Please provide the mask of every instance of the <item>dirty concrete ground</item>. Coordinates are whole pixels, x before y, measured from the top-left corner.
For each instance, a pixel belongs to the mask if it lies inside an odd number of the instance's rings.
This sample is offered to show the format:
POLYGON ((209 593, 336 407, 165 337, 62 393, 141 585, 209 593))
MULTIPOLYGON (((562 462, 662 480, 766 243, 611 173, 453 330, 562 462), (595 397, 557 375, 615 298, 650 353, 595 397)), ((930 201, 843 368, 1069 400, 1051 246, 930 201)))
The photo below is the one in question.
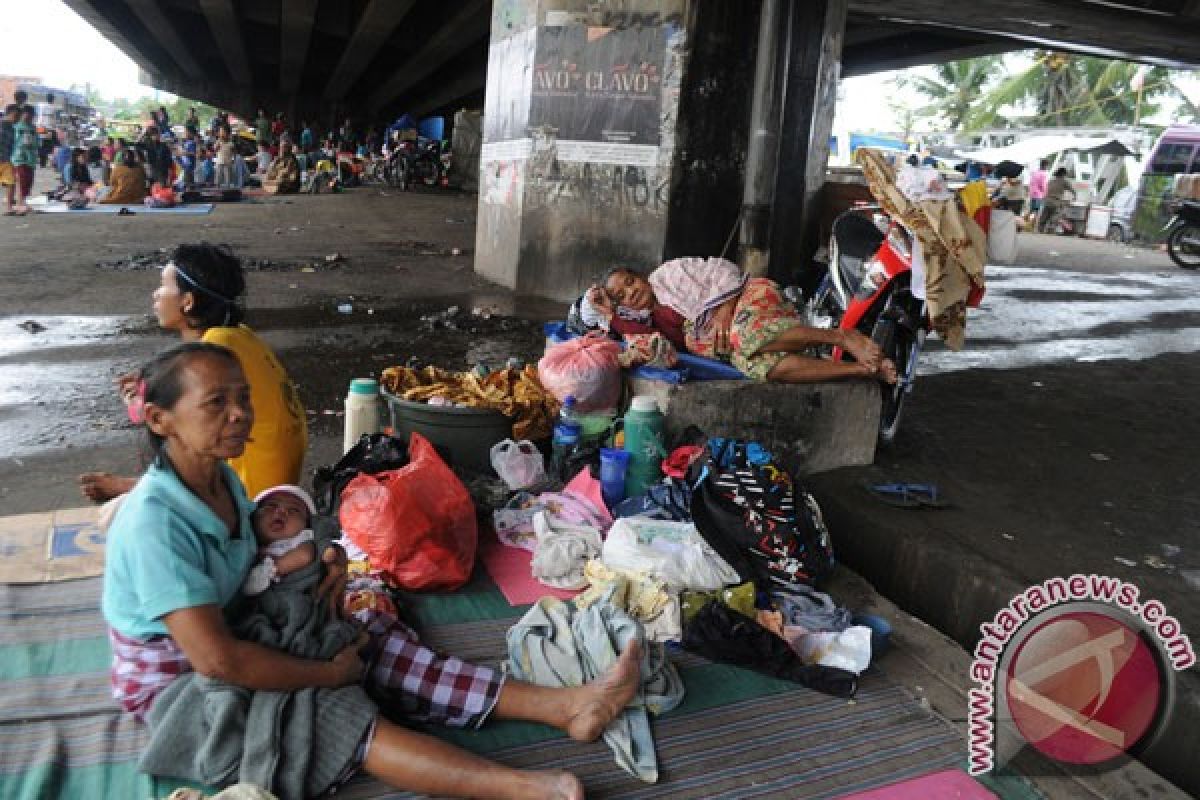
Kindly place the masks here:
MULTIPOLYGON (((953 355, 933 346, 898 440, 868 469, 838 472, 815 479, 822 500, 847 521, 838 546, 858 569, 922 617, 929 611, 858 539, 862 526, 936 550, 939 537, 957 542, 977 560, 957 565, 963 583, 998 572, 1024 580, 1086 568, 1134 579, 1184 621, 1185 630, 1200 631, 1196 570, 1200 568, 1200 529, 1196 524, 1194 443, 1200 440, 1200 418, 1190 410, 1199 382, 1200 278, 1175 269, 1161 252, 1023 233, 1020 267, 993 271, 993 288, 984 311, 973 318, 967 352, 953 355), (873 506, 860 483, 882 477, 939 482, 954 508, 922 515, 873 506)), ((147 316, 157 273, 148 263, 180 241, 228 242, 242 258, 262 262, 248 274, 247 320, 273 345, 299 385, 310 414, 310 466, 332 462, 340 451, 341 399, 349 380, 413 358, 453 367, 539 353, 541 321, 562 313, 558 304, 510 295, 473 275, 475 196, 442 192, 404 193, 359 188, 345 194, 268 199, 218 208, 208 216, 35 215, 0 220, 0 511, 9 514, 78 505, 75 476, 84 469, 137 470, 137 437, 112 390, 112 378, 172 343, 147 316), (457 305, 453 328, 430 318, 457 305), (34 334, 17 326, 28 319, 46 328, 34 334), (490 320, 472 315, 475 308, 498 312, 490 320)), ((958 639, 985 609, 954 607, 926 616, 958 639)))

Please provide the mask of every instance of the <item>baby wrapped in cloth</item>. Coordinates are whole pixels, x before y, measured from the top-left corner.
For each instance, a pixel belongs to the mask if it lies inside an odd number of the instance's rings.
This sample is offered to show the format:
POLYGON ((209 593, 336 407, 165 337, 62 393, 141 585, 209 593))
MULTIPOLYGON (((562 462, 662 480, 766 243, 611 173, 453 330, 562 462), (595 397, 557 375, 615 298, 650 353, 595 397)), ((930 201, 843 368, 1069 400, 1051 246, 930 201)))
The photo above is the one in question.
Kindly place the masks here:
MULTIPOLYGON (((265 787, 285 798, 313 797, 328 791, 355 766, 358 747, 373 725, 377 711, 361 686, 287 691, 253 691, 192 672, 175 679, 157 698, 148 718, 153 737, 139 765, 142 771, 220 786, 241 782, 265 787)), ((327 601, 316 601, 315 591, 321 576, 320 559, 281 577, 255 598, 236 601, 230 608, 227 621, 234 636, 303 658, 328 661, 359 636, 354 624, 330 617, 327 601)))

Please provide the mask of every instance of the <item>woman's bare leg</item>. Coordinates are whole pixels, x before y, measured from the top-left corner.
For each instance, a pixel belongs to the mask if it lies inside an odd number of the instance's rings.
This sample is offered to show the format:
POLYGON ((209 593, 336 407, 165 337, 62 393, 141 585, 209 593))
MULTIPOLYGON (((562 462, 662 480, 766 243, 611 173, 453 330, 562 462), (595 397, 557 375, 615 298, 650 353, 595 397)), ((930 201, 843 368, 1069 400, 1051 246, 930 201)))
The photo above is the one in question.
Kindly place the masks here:
POLYGON ((767 375, 767 382, 799 384, 804 383, 812 383, 855 378, 871 377, 876 373, 859 362, 835 361, 790 354, 773 367, 767 375))
POLYGON ((840 347, 851 355, 859 362, 876 370, 883 357, 881 348, 868 337, 856 330, 830 329, 822 329, 803 326, 796 326, 785 331, 769 344, 763 347, 760 352, 780 352, 797 353, 816 345, 828 345, 840 347))
POLYGON ((363 766, 368 773, 392 786, 432 796, 496 800, 544 798, 559 800, 583 800, 583 786, 576 777, 564 771, 522 771, 507 767, 475 755, 433 737, 405 729, 379 717, 363 766))
POLYGON ((641 646, 637 645, 626 649, 611 668, 601 677, 581 687, 544 687, 513 680, 506 681, 497 700, 493 713, 497 718, 540 722, 561 729, 577 741, 592 741, 599 737, 608 724, 621 712, 634 696, 640 681, 641 646))
POLYGON ((137 479, 125 476, 118 476, 103 472, 90 472, 80 475, 79 479, 81 491, 84 496, 95 503, 102 503, 122 494, 129 493, 137 483, 137 479))

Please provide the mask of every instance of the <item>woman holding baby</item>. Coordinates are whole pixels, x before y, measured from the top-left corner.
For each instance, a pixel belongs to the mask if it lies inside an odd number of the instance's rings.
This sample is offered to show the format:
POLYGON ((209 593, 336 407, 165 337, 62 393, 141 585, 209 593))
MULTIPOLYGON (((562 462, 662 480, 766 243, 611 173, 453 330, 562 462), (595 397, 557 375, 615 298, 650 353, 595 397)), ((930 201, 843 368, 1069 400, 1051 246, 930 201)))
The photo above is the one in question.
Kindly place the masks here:
MULTIPOLYGON (((386 720, 368 696, 366 687, 400 693, 418 676, 426 719, 462 726, 477 726, 490 717, 539 721, 560 728, 577 740, 594 740, 629 701, 637 688, 640 652, 630 647, 602 679, 581 687, 554 689, 520 683, 488 669, 431 653, 385 619, 368 623, 364 632, 327 659, 300 658, 232 635, 230 606, 244 601, 241 590, 258 557, 252 505, 238 476, 228 465, 244 452, 255 421, 249 384, 235 354, 221 346, 191 341, 160 355, 144 371, 144 420, 155 459, 123 503, 110 527, 102 605, 114 651, 112 674, 115 697, 123 708, 150 723, 152 752, 169 719, 184 718, 197 725, 222 724, 207 705, 180 709, 186 684, 203 681, 208 691, 250 697, 262 692, 297 693, 316 689, 317 707, 310 730, 287 730, 281 749, 303 740, 312 746, 306 753, 276 753, 282 764, 305 758, 304 794, 312 796, 335 788, 361 768, 390 785, 430 795, 499 798, 582 798, 582 784, 570 773, 521 771, 492 762, 386 720), (444 692, 441 687, 470 685, 469 692, 444 692), (371 652, 369 669, 359 652, 371 652)), ((336 610, 345 584, 345 555, 336 546, 319 553, 326 575, 315 593, 336 610)), ((258 530, 264 540, 295 539, 280 521, 293 513, 267 491, 258 530)), ((175 777, 196 780, 204 776, 181 766, 175 777)), ((223 780, 234 782, 240 771, 236 762, 223 780)), ((248 753, 253 721, 244 720, 248 753)))

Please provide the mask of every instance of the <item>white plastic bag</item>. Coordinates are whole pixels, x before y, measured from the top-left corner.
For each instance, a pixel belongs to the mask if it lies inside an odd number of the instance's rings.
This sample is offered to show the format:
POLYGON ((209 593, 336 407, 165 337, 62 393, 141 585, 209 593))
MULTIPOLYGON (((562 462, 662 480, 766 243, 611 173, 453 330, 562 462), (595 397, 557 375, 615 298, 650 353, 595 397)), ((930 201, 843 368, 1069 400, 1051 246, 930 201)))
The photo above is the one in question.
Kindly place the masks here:
POLYGON ((699 534, 693 524, 639 517, 616 519, 606 537, 600 558, 609 568, 643 572, 667 584, 670 591, 677 592, 685 589, 715 590, 740 581, 737 572, 715 552, 699 534))
POLYGON ((538 448, 526 439, 516 443, 511 439, 506 439, 492 446, 490 453, 490 463, 497 474, 512 491, 530 488, 544 481, 546 477, 544 459, 538 448))
POLYGON ((1016 261, 1018 248, 1016 216, 1012 212, 1001 209, 993 209, 991 213, 987 241, 988 259, 989 263, 1006 264, 1012 264, 1016 261))
POLYGON ((824 632, 810 633, 799 637, 792 646, 805 664, 816 664, 843 669, 859 674, 868 667, 871 657, 871 629, 865 626, 852 626, 840 632, 824 632))

